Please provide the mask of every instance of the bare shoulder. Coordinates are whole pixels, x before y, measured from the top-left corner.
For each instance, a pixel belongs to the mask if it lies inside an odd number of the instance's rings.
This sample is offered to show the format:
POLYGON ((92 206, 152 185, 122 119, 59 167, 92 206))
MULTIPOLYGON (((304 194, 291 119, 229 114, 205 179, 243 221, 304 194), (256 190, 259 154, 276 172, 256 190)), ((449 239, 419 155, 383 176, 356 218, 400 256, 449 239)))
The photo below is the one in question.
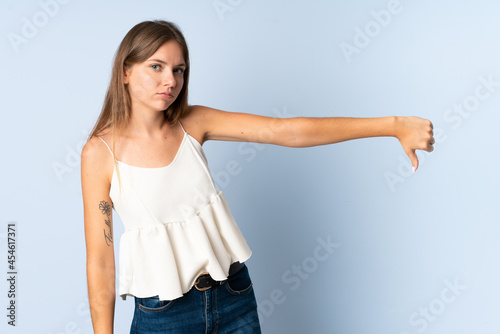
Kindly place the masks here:
POLYGON ((223 113, 224 111, 217 109, 205 106, 199 105, 190 105, 188 108, 188 112, 186 116, 182 120, 191 124, 198 124, 200 125, 208 121, 219 113, 223 113))
POLYGON ((279 122, 278 118, 264 116, 241 112, 234 112, 221 110, 203 106, 191 106, 189 114, 185 118, 185 122, 188 127, 187 132, 191 131, 196 135, 198 140, 202 143, 209 140, 256 142, 275 144, 286 146, 286 142, 280 139, 284 136, 290 137, 290 133, 285 133, 281 130, 277 132, 276 122, 279 122), (270 128, 273 135, 272 137, 262 135, 263 130, 269 132, 270 128))
POLYGON ((216 118, 218 114, 223 113, 224 111, 200 105, 190 105, 188 111, 187 115, 180 119, 181 122, 185 130, 201 144, 203 144, 207 139, 207 134, 210 130, 214 119, 216 118))
MULTIPOLYGON (((105 142, 96 136, 93 136, 84 146, 81 153, 81 161, 82 179, 88 176, 94 179, 107 180, 110 182, 114 165, 113 157, 105 142)), ((112 146, 109 140, 112 140, 112 136, 102 134, 100 137, 106 141, 111 148, 112 146)))
POLYGON ((108 139, 109 140, 113 138, 106 138, 107 136, 101 134, 100 136, 95 136, 88 140, 84 146, 82 150, 82 160, 89 160, 89 162, 96 160, 98 160, 94 162, 103 162, 101 158, 105 158, 105 155, 110 155, 109 149, 106 144, 111 147, 111 143, 107 143, 108 139))

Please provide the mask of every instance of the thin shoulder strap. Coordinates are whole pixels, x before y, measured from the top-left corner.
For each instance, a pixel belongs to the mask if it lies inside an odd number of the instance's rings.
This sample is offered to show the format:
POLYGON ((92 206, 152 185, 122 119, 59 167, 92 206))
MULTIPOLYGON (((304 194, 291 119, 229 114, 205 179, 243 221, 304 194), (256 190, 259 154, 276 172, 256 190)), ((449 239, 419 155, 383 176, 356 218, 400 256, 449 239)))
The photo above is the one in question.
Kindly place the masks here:
POLYGON ((104 139, 99 136, 96 136, 100 139, 101 139, 108 149, 113 157, 114 157, 114 155, 112 151, 109 146, 104 139))
POLYGON ((178 121, 178 122, 182 129, 185 134, 186 132, 183 127, 180 121, 178 121))

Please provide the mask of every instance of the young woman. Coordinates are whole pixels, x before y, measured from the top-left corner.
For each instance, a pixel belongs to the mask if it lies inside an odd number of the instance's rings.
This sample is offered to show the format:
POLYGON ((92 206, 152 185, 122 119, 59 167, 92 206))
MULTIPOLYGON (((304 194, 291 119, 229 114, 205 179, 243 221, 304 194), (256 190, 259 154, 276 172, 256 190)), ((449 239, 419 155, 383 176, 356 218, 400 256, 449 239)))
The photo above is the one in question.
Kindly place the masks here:
POLYGON ((112 207, 116 210, 124 224, 125 231, 120 240, 119 277, 119 295, 124 298, 128 295, 135 297, 135 310, 130 333, 260 333, 255 297, 245 261, 250 257, 251 252, 230 212, 223 194, 216 187, 210 174, 202 148, 203 143, 208 140, 247 141, 294 147, 307 147, 334 143, 359 138, 379 136, 393 136, 398 139, 416 169, 418 165, 415 149, 432 151, 434 142, 431 122, 417 117, 347 118, 311 118, 299 117, 285 119, 222 111, 202 106, 188 106, 189 53, 184 37, 173 23, 162 21, 147 21, 134 26, 124 38, 116 54, 110 83, 102 111, 82 152, 82 186, 87 257, 87 272, 90 309, 95 333, 113 333, 115 293, 115 266, 113 246, 112 207))

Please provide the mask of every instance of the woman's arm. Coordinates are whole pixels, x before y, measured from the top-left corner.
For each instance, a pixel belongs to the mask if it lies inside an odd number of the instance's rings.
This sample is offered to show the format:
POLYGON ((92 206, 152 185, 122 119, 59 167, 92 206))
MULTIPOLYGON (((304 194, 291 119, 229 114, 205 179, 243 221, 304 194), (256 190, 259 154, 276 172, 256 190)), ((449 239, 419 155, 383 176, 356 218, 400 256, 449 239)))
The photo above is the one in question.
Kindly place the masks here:
POLYGON ((349 140, 372 137, 390 136, 395 137, 399 140, 405 152, 410 159, 415 170, 418 168, 418 159, 415 152, 416 149, 424 150, 429 152, 433 151, 433 145, 435 141, 433 137, 433 124, 428 120, 417 117, 403 117, 391 116, 389 117, 367 118, 344 118, 340 117, 326 118, 294 118, 288 119, 295 134, 295 147, 305 147, 335 143, 349 140))
POLYGON ((100 139, 94 137, 83 147, 81 159, 81 175, 84 210, 84 219, 87 256, 87 278, 90 309, 95 334, 109 334, 113 333, 115 299, 115 267, 112 222, 112 204, 109 194, 110 185, 109 166, 111 159, 109 152, 100 139))
POLYGON ((196 128, 201 128, 201 141, 212 140, 243 141, 274 144, 291 147, 306 147, 336 143, 349 140, 362 138, 384 136, 392 136, 398 139, 412 162, 414 169, 418 168, 418 160, 415 153, 416 149, 432 151, 434 142, 432 122, 418 117, 401 117, 357 118, 335 117, 314 118, 308 117, 280 118, 269 117, 250 114, 229 112, 201 106, 192 106, 189 121, 197 124, 196 128))

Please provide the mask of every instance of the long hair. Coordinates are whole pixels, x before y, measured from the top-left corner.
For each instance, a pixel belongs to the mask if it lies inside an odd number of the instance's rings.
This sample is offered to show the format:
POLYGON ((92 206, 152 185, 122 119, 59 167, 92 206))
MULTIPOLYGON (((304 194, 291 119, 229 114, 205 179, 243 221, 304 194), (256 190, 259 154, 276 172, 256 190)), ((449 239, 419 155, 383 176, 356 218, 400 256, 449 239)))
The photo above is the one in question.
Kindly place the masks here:
MULTIPOLYGON (((114 157, 116 136, 124 129, 130 120, 131 108, 131 98, 123 79, 125 67, 146 61, 150 57, 166 42, 174 40, 180 45, 186 66, 184 73, 184 84, 176 100, 164 111, 165 119, 172 125, 188 113, 188 88, 190 64, 187 44, 181 31, 174 23, 161 20, 154 20, 141 22, 133 27, 126 35, 122 41, 115 55, 110 82, 101 112, 87 140, 89 140, 104 130, 111 129, 113 136, 112 152, 114 157)), ((116 167, 116 158, 113 159, 116 167)))
POLYGON ((184 73, 184 84, 179 94, 173 103, 164 111, 165 119, 172 125, 188 113, 189 54, 188 46, 180 29, 174 23, 160 20, 142 22, 136 25, 126 34, 116 52, 111 74, 111 78, 102 109, 97 121, 89 135, 88 140, 105 130, 111 129, 113 136, 113 142, 112 149, 114 162, 118 177, 118 181, 121 185, 115 154, 115 145, 117 136, 126 126, 130 120, 131 106, 131 101, 127 86, 123 82, 124 68, 145 61, 151 56, 165 43, 174 40, 180 45, 186 66, 184 73))

